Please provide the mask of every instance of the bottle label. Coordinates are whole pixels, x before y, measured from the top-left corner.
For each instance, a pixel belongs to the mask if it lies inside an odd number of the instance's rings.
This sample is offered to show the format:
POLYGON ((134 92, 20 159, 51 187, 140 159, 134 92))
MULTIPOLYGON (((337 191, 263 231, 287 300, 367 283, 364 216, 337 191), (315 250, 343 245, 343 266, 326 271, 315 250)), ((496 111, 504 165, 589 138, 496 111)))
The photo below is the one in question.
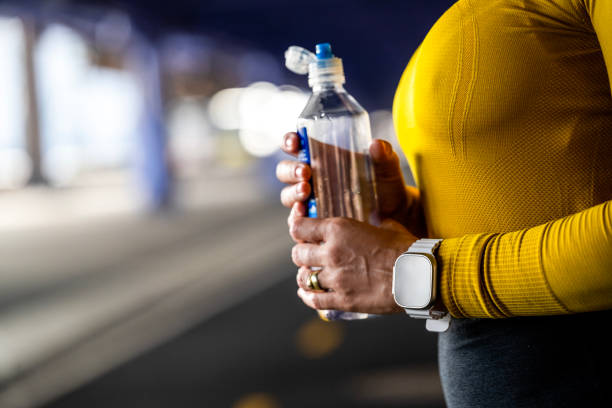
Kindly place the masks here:
POLYGON ((301 162, 310 165, 310 156, 308 139, 306 127, 301 127, 303 128, 298 129, 299 146, 298 159, 301 162))
MULTIPOLYGON (((309 146, 309 144, 306 127, 298 129, 299 146, 298 159, 301 162, 309 165, 311 164, 309 146)), ((309 182, 311 187, 311 193, 306 202, 307 206, 308 218, 317 218, 317 209, 313 186, 312 177, 309 182)))

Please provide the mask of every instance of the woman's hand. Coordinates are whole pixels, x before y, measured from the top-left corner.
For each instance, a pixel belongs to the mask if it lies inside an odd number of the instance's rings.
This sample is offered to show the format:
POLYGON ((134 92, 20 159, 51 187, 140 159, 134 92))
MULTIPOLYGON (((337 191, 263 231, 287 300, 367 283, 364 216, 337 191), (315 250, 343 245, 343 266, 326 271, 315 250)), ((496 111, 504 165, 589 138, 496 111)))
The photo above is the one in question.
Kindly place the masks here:
POLYGON ((293 209, 289 222, 291 236, 297 242, 292 251, 293 262, 300 267, 297 274, 298 296, 310 307, 321 310, 328 309, 378 314, 387 314, 403 311, 394 301, 392 294, 392 274, 394 262, 417 238, 400 224, 391 220, 385 220, 379 228, 363 222, 345 218, 312 219, 298 216, 293 209), (322 267, 318 274, 319 285, 327 292, 309 290, 307 282, 312 271, 309 267, 322 267))
MULTIPOLYGON (((389 143, 380 139, 374 139, 369 147, 373 163, 378 195, 378 205, 381 219, 391 218, 405 226, 419 236, 425 235, 425 231, 418 190, 413 187, 406 187, 400 167, 399 158, 389 143)), ((288 184, 281 192, 281 203, 288 208, 295 208, 299 215, 306 215, 306 206, 301 203, 307 199, 311 192, 311 188, 308 182, 312 174, 311 169, 308 165, 294 160, 283 160, 277 165, 276 176, 282 182, 288 184)), ((281 147, 283 151, 295 157, 299 150, 299 141, 298 136, 294 131, 285 135, 281 147)))
MULTIPOLYGON (((277 179, 289 185, 281 191, 281 203, 292 210, 288 220, 292 237, 297 243, 292 252, 293 261, 300 267, 297 277, 299 287, 298 294, 307 305, 316 309, 329 309, 379 314, 399 312, 401 308, 395 304, 392 294, 392 272, 395 259, 409 247, 418 237, 424 234, 423 220, 418 191, 414 188, 405 186, 398 157, 388 142, 375 138, 370 146, 378 194, 378 205, 383 224, 378 227, 354 220, 343 218, 313 219, 307 218, 305 201, 312 191, 308 181, 313 173, 308 165, 292 160, 281 161, 276 168, 277 179), (318 273, 319 283, 328 292, 315 292, 308 289, 307 280, 312 272, 311 267, 323 267, 318 273)), ((299 151, 299 141, 297 133, 291 132, 284 136, 282 150, 295 157, 299 151)))
MULTIPOLYGON (((281 203, 286 207, 291 208, 297 203, 305 201, 309 196, 311 192, 311 188, 308 182, 311 176, 311 168, 307 164, 292 160, 284 160, 279 162, 276 168, 276 175, 279 181, 290 185, 283 188, 281 192, 281 203)), ((299 151, 299 141, 297 133, 291 132, 285 135, 281 147, 284 152, 296 157, 299 151)))

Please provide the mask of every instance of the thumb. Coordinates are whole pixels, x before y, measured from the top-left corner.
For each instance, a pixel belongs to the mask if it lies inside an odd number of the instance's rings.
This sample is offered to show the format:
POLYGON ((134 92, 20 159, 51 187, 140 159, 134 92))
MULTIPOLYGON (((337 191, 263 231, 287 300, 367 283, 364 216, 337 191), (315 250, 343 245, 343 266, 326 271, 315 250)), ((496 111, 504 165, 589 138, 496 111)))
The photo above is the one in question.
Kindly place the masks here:
POLYGON ((374 139, 371 143, 369 148, 373 163, 377 181, 382 181, 382 182, 399 180, 403 184, 403 179, 398 156, 394 151, 392 145, 388 142, 381 139, 374 139))
POLYGON ((370 145, 370 152, 373 162, 378 194, 378 198, 379 208, 383 217, 391 215, 405 207, 407 199, 403 176, 400 166, 399 158, 393 149, 390 143, 380 139, 374 139, 370 145))

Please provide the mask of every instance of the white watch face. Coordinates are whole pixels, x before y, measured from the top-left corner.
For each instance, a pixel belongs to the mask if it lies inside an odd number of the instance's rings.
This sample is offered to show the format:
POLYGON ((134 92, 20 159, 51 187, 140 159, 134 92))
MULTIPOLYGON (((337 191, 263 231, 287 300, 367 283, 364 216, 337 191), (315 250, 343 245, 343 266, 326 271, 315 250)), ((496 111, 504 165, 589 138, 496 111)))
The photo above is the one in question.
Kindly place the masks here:
POLYGON ((421 254, 404 254, 397 258, 394 266, 393 283, 393 293, 396 303, 404 308, 419 309, 427 308, 431 305, 433 298, 433 265, 431 260, 427 255, 421 254))

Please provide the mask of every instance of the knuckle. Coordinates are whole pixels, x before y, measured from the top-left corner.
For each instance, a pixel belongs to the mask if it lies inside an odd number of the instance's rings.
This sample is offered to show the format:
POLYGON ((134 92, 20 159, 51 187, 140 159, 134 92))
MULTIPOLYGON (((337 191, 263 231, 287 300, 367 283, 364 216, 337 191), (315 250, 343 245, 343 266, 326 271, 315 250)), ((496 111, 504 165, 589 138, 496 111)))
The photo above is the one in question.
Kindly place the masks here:
POLYGON ((289 219, 289 230, 290 234, 294 239, 297 236, 301 228, 302 224, 301 218, 299 217, 293 217, 289 219))
POLYGON ((292 260, 296 265, 300 265, 299 260, 299 247, 300 246, 296 245, 294 246, 293 246, 291 254, 292 260))
POLYGON ((341 247, 337 245, 330 245, 327 250, 327 258, 328 260, 330 265, 334 266, 338 266, 342 264, 343 258, 343 251, 341 247))
POLYGON ((311 301, 313 305, 316 309, 323 309, 321 300, 319 297, 315 296, 313 296, 311 301))
POLYGON ((337 288, 341 291, 344 291, 348 282, 347 281, 347 277, 345 273, 341 270, 335 274, 333 278, 333 282, 336 288, 337 288))
POLYGON ((303 217, 297 217, 294 221, 295 228, 299 230, 300 229, 303 227, 304 222, 305 222, 303 217))
POLYGON ((302 276, 303 276, 302 270, 300 268, 296 274, 296 282, 299 287, 303 287, 304 285, 304 280, 302 276))
POLYGON ((347 220, 343 218, 335 217, 337 218, 330 218, 327 223, 327 229, 330 234, 337 234, 341 232, 346 226, 347 224, 347 220))
POLYGON ((298 220, 294 219, 289 218, 288 222, 289 228, 289 232, 291 237, 295 239, 299 228, 298 229, 297 221, 298 220))
POLYGON ((337 274, 330 274, 328 278, 327 279, 326 286, 327 288, 331 288, 335 291, 340 292, 342 291, 342 286, 339 278, 337 274))
POLYGON ((332 235, 337 233, 339 229, 339 223, 337 218, 330 218, 326 223, 326 229, 328 233, 332 235))

